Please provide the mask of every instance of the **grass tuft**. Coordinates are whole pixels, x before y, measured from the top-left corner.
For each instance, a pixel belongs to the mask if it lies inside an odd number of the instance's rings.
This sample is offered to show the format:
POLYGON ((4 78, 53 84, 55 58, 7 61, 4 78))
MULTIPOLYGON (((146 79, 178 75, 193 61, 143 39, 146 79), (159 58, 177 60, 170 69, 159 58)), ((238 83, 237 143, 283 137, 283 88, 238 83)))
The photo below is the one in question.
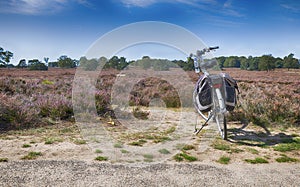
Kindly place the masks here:
POLYGON ((114 143, 114 148, 123 148, 123 145, 120 143, 116 143, 115 145, 114 143))
POLYGON ((220 159, 216 161, 219 163, 224 164, 228 164, 231 159, 230 158, 230 157, 223 156, 219 158, 220 159))
POLYGON ((159 153, 164 154, 171 154, 169 153, 171 152, 166 149, 161 149, 160 148, 159 153))
POLYGON ((29 152, 29 153, 20 159, 25 160, 33 160, 40 156, 42 156, 42 153, 40 152, 29 152))
POLYGON ((136 141, 129 143, 129 145, 136 146, 143 146, 147 141, 142 139, 138 141, 136 141))
POLYGON ((23 143, 22 148, 28 148, 32 146, 29 144, 24 144, 23 143))
POLYGON ((0 158, 0 162, 8 162, 8 158, 0 158))
POLYGON ((230 151, 230 146, 226 144, 215 143, 214 146, 213 144, 214 149, 225 151, 230 151))
POLYGON ((95 153, 103 153, 103 151, 99 149, 97 149, 96 148, 95 153))
POLYGON ((144 161, 147 162, 153 162, 153 160, 154 156, 151 154, 144 154, 143 157, 144 157, 144 161))
POLYGON ((268 161, 263 158, 259 157, 254 158, 256 159, 245 159, 245 161, 252 164, 256 164, 269 163, 268 161))
POLYGON ((122 148, 121 153, 126 154, 130 152, 124 149, 123 150, 122 148))
POLYGON ((197 161, 197 158, 193 156, 191 156, 186 153, 180 153, 176 154, 173 158, 174 160, 179 162, 185 160, 190 162, 197 161))
POLYGON ((288 157, 288 156, 283 154, 281 157, 275 159, 276 161, 280 163, 289 162, 298 162, 299 160, 295 158, 288 157))
POLYGON ((75 138, 74 143, 78 145, 85 144, 87 143, 86 140, 80 139, 76 139, 75 138))
POLYGON ((259 152, 259 151, 253 148, 246 148, 247 151, 253 154, 258 154, 259 152))
POLYGON ((101 156, 97 156, 95 159, 95 160, 100 161, 107 161, 108 159, 108 157, 101 156))
POLYGON ((185 144, 182 148, 182 150, 191 150, 196 148, 194 147, 196 146, 192 145, 185 144))

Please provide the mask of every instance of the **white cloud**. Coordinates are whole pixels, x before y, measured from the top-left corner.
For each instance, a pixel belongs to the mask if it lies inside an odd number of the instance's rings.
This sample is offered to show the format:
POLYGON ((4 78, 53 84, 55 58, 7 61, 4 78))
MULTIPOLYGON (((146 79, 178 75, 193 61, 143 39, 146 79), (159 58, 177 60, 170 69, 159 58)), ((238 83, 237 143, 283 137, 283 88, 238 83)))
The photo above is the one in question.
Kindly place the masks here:
POLYGON ((282 7, 293 12, 298 13, 300 12, 300 4, 291 4, 285 3, 287 4, 281 4, 281 8, 282 7))
POLYGON ((120 0, 122 4, 123 4, 127 7, 140 7, 144 8, 154 4, 163 3, 175 3, 189 5, 189 6, 203 10, 206 10, 214 13, 217 12, 222 14, 225 15, 236 17, 243 17, 244 15, 240 13, 239 9, 233 6, 233 0, 228 0, 223 4, 222 4, 215 0, 120 0))
POLYGON ((0 1, 0 13, 12 13, 17 14, 34 15, 47 14, 51 14, 62 10, 68 6, 69 4, 73 2, 81 4, 86 6, 90 3, 86 0, 7 0, 5 1, 0 1))
POLYGON ((148 6, 159 2, 159 0, 121 0, 121 1, 125 6, 130 7, 136 6, 137 7, 146 7, 148 6))
POLYGON ((120 0, 125 6, 130 7, 146 7, 154 4, 161 3, 180 3, 189 5, 193 6, 197 6, 196 7, 202 4, 214 4, 217 2, 214 0, 120 0))

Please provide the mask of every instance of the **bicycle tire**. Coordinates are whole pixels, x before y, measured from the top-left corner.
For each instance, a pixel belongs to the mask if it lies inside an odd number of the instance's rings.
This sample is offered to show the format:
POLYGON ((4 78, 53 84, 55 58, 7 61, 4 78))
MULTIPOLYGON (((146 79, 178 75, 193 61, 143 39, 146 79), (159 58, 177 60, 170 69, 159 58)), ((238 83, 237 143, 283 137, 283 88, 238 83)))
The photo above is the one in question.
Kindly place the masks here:
POLYGON ((223 138, 221 139, 227 140, 227 127, 226 118, 224 114, 220 113, 221 114, 216 114, 215 119, 216 122, 221 136, 223 138))
POLYGON ((208 120, 210 113, 210 112, 205 113, 200 111, 201 110, 197 107, 197 103, 196 105, 198 99, 198 95, 196 90, 194 90, 193 93, 193 102, 194 106, 198 113, 204 120, 208 120))

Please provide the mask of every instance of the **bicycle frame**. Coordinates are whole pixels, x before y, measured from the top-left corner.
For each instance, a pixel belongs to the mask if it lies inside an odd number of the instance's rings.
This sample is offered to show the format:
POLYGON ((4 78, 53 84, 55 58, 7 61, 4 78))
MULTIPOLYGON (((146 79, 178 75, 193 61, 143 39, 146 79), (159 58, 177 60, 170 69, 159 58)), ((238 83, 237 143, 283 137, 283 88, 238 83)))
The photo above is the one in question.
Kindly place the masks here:
MULTIPOLYGON (((204 49, 201 51, 197 51, 197 56, 195 55, 191 55, 197 58, 195 58, 196 61, 200 60, 200 65, 201 71, 207 76, 209 87, 210 85, 211 93, 211 97, 213 102, 213 106, 209 112, 208 116, 204 115, 196 106, 198 112, 202 118, 206 120, 206 121, 199 130, 195 126, 195 131, 197 135, 202 129, 210 120, 212 118, 216 121, 218 128, 219 131, 223 139, 227 139, 227 128, 226 124, 225 113, 227 112, 224 97, 225 99, 225 84, 222 75, 218 74, 216 74, 210 75, 208 71, 205 69, 213 67, 216 63, 216 61, 209 61, 205 63, 203 60, 202 55, 211 50, 217 48, 206 48, 208 49, 204 49)), ((196 94, 197 94, 195 89, 193 96, 194 102, 195 103, 196 94)), ((196 64, 194 60, 195 67, 195 71, 200 68, 197 68, 198 62, 196 64)))

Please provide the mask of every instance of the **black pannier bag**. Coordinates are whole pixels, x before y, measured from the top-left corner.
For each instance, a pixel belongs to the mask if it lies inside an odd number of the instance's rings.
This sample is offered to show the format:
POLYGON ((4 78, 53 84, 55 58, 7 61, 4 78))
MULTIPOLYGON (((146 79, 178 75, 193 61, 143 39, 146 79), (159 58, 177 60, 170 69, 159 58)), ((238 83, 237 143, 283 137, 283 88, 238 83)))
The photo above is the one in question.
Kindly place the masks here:
POLYGON ((197 95, 196 95, 194 104, 196 105, 194 106, 202 112, 206 112, 210 111, 213 104, 212 100, 212 96, 211 89, 209 84, 208 79, 206 75, 201 75, 201 76, 197 82, 195 90, 197 95))
MULTIPOLYGON (((206 75, 202 75, 199 79, 196 85, 195 91, 196 91, 194 100, 195 99, 194 103, 196 108, 202 112, 206 112, 210 111, 213 104, 212 97, 211 88, 209 84, 208 78, 206 75)), ((227 74, 223 73, 221 75, 223 79, 223 80, 225 99, 226 110, 229 111, 235 110, 234 109, 237 102, 236 95, 236 89, 239 93, 237 82, 231 77, 227 74)))
POLYGON ((222 76, 224 81, 224 85, 225 89, 224 88, 225 94, 225 103, 227 111, 233 111, 237 103, 236 90, 237 90, 239 94, 239 91, 238 86, 236 80, 229 76, 228 74, 222 73, 222 76))

